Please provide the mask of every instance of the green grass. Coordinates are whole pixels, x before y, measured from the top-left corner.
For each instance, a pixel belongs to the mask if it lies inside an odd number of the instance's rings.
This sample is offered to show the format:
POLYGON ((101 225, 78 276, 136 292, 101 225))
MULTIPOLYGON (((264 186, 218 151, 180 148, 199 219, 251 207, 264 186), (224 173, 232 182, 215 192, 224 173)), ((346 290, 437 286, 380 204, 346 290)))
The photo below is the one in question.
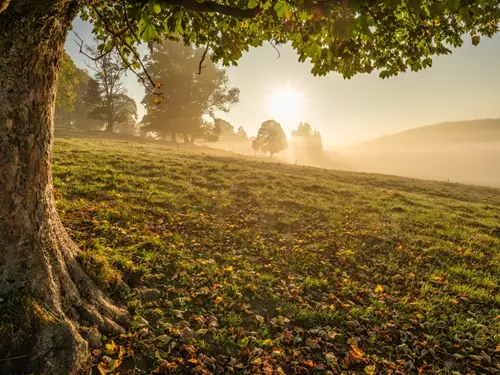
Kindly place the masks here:
POLYGON ((332 373, 500 373, 500 190, 378 175, 332 171, 216 155, 150 144, 84 139, 56 139, 54 173, 58 209, 69 232, 83 250, 79 259, 99 283, 127 303, 135 322, 127 335, 104 338, 109 348, 92 352, 92 364, 105 363, 118 358, 123 362, 113 371, 123 374, 177 373, 193 374, 260 373, 265 374, 332 373), (162 296, 150 301, 142 292, 144 288, 156 289, 162 296), (120 287, 120 280, 126 281, 132 290, 120 287))

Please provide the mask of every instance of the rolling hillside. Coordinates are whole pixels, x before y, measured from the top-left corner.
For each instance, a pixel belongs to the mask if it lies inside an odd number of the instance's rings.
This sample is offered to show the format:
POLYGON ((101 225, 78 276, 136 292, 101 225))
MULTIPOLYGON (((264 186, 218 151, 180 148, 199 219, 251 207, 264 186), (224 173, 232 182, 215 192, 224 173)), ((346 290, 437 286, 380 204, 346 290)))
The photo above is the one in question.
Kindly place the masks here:
MULTIPOLYGON (((90 361, 84 373, 105 374, 273 374, 340 373, 391 374, 496 373, 500 368, 500 190, 379 175, 324 170, 207 153, 207 149, 178 150, 160 145, 101 139, 58 138, 55 145, 54 176, 58 208, 65 226, 82 250, 78 260, 118 303, 129 307, 133 321, 129 330, 122 336, 94 338, 90 361)), ((9 357, 19 356, 18 360, 0 362, 0 373, 9 374, 22 365, 23 355, 31 346, 25 314, 37 314, 44 309, 36 301, 12 299, 0 302, 0 334, 10 338, 9 357)))
POLYGON ((377 149, 389 148, 393 150, 402 149, 413 148, 455 146, 466 146, 474 144, 500 143, 500 119, 486 119, 480 120, 448 122, 432 125, 424 126, 393 134, 381 137, 361 144, 357 147, 368 149, 372 148, 377 149))
POLYGON ((393 174, 411 177, 500 187, 500 120, 480 120, 457 122, 452 122, 422 127, 383 137, 354 146, 343 150, 343 154, 350 163, 353 169, 360 171, 393 174))

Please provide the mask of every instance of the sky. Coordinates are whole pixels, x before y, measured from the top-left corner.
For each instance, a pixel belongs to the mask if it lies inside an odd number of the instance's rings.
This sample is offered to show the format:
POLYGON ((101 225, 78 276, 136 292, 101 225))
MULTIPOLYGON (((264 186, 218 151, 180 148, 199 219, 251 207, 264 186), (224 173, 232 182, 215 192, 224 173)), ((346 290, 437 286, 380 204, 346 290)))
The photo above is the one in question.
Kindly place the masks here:
MULTIPOLYGON (((314 77, 310 72, 312 66, 308 63, 299 63, 295 51, 289 46, 278 46, 280 54, 269 44, 252 49, 241 58, 237 66, 228 68, 230 83, 241 90, 240 101, 229 113, 220 115, 236 127, 243 126, 250 136, 256 135, 261 123, 272 118, 281 123, 287 135, 302 121, 310 123, 312 127, 320 131, 325 145, 335 147, 359 143, 366 140, 416 127, 449 121, 500 117, 500 33, 491 39, 482 36, 480 46, 474 47, 468 38, 461 48, 453 50, 451 55, 434 57, 433 67, 419 72, 410 72, 388 79, 381 80, 377 74, 365 74, 346 80, 337 73, 331 73, 324 77, 314 77)), ((145 112, 140 103, 145 91, 130 72, 124 80, 129 95, 138 102, 140 120, 145 112)), ((70 33, 65 47, 80 68, 85 68, 85 57, 80 54, 74 35, 70 33)), ((76 19, 73 28, 87 44, 92 44, 91 25, 76 19)))

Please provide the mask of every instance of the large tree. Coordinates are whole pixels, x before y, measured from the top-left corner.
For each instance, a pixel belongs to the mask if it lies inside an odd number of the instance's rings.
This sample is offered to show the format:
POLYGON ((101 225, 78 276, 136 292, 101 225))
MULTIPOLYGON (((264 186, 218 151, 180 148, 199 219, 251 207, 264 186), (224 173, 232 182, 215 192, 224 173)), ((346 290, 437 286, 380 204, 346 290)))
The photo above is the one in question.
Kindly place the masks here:
POLYGON ((142 103, 145 105, 147 112, 142 121, 145 130, 157 133, 164 138, 166 134, 171 133, 171 141, 176 142, 176 133, 183 133, 185 141, 189 142, 194 140, 196 134, 200 134, 204 125, 203 116, 208 115, 214 118, 216 111, 228 112, 231 105, 239 102, 239 90, 228 86, 228 78, 225 70, 214 64, 207 55, 200 75, 200 62, 206 51, 186 46, 181 42, 169 40, 154 47, 147 59, 146 67, 148 75, 156 82, 165 82, 166 84, 162 89, 161 101, 153 91, 147 91, 142 103))
POLYGON ((55 90, 67 33, 75 16, 81 12, 83 18, 91 18, 103 54, 116 47, 132 69, 140 68, 136 46, 141 42, 151 43, 173 35, 180 36, 186 44, 209 48, 212 59, 227 65, 239 59, 243 52, 268 40, 276 44, 288 42, 296 49, 301 61, 311 60, 314 75, 336 70, 346 77, 376 69, 383 78, 409 69, 417 70, 431 65, 433 55, 450 53, 448 46, 459 46, 464 42, 463 35, 470 34, 475 45, 482 34, 489 36, 498 31, 499 0, 470 1, 466 0, 392 0, 388 1, 368 0, 334 1, 306 0, 227 0, 223 2, 211 0, 0 0, 0 297, 15 294, 28 296, 47 312, 44 324, 36 327, 31 350, 24 363, 38 374, 74 374, 85 358, 87 344, 81 329, 84 324, 94 324, 104 331, 120 331, 120 324, 126 324, 127 312, 114 306, 85 273, 76 260, 78 250, 64 229, 55 208, 51 171, 55 90))

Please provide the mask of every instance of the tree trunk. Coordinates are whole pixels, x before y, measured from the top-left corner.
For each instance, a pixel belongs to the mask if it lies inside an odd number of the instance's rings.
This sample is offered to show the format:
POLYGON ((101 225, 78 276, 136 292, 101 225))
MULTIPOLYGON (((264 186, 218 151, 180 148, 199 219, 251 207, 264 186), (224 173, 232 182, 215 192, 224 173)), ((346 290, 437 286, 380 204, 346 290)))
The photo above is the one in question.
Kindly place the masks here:
POLYGON ((188 134, 186 133, 182 133, 184 139, 184 143, 186 144, 190 143, 190 138, 188 134))
MULTIPOLYGON (((108 110, 107 121, 105 131, 108 132, 112 133, 114 130, 114 123, 115 121, 114 116, 112 110, 108 110)), ((109 107, 109 104, 108 105, 109 107)))
MULTIPOLYGON (((53 118, 56 81, 67 31, 78 10, 76 1, 60 0, 14 0, 0 14, 0 296, 29 296, 52 317, 34 327, 34 337, 30 343, 28 357, 22 359, 14 372, 45 374, 74 374, 85 359, 88 343, 81 337, 86 324, 95 325, 103 331, 111 332, 122 330, 116 321, 126 325, 127 313, 111 304, 85 273, 76 260, 78 250, 64 229, 55 208, 51 171, 51 157, 53 137, 53 118)), ((0 352, 9 355, 10 344, 0 341, 0 352)))
POLYGON ((175 131, 172 131, 171 134, 171 142, 175 144, 177 143, 177 140, 176 135, 177 135, 175 131))

